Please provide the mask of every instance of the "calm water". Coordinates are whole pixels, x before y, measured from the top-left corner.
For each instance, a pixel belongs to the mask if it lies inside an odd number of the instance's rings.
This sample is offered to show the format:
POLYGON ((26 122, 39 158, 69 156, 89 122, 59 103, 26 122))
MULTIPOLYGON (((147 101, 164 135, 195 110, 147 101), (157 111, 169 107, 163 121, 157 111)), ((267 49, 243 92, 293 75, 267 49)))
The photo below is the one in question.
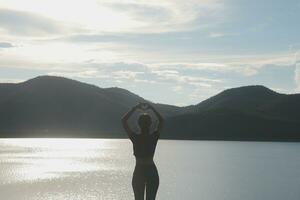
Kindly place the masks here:
MULTIPOLYGON (((300 143, 233 142, 187 141, 165 141, 159 141, 156 157, 155 158, 160 175, 160 186, 157 199, 162 200, 282 200, 300 200, 300 143)), ((131 180, 134 164, 131 143, 126 140, 86 139, 0 139, 0 198, 10 200, 95 200, 128 200, 133 199, 131 180)))

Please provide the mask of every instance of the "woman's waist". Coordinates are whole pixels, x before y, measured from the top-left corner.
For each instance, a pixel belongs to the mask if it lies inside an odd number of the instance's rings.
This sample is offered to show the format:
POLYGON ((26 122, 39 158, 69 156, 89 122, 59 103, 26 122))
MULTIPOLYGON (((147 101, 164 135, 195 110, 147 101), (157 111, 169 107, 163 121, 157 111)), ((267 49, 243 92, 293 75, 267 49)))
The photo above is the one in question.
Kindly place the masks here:
POLYGON ((139 164, 153 164, 154 162, 153 157, 136 157, 136 163, 139 164))

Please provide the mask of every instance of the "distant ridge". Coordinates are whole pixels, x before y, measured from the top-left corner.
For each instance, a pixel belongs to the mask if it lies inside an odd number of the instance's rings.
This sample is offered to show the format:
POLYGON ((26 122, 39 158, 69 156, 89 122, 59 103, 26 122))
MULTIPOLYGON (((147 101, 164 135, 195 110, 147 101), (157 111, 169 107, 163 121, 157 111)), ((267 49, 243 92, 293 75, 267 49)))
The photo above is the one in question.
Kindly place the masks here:
MULTIPOLYGON (((126 137, 121 126, 120 120, 122 115, 138 102, 149 101, 127 90, 120 88, 100 88, 96 86, 61 77, 47 76, 40 76, 21 83, 15 84, 0 84, 0 137, 98 137, 121 138, 126 137)), ((185 107, 180 107, 169 105, 152 103, 164 116, 167 122, 161 137, 172 139, 203 139, 226 140, 253 140, 300 141, 300 94, 289 95, 277 93, 263 86, 256 85, 236 88, 226 90, 198 104, 185 107)))
POLYGON ((263 86, 259 85, 253 86, 245 86, 236 88, 228 89, 196 105, 191 107, 194 111, 214 109, 220 107, 224 107, 228 108, 235 109, 249 110, 250 108, 255 109, 266 104, 267 104, 274 99, 282 95, 275 92, 263 86))
POLYGON ((187 138, 202 139, 215 139, 238 140, 265 140, 300 141, 300 94, 289 95, 277 93, 263 86, 247 86, 229 89, 222 92, 196 105, 187 107, 187 112, 168 118, 168 132, 175 130, 179 132, 185 132, 187 138))

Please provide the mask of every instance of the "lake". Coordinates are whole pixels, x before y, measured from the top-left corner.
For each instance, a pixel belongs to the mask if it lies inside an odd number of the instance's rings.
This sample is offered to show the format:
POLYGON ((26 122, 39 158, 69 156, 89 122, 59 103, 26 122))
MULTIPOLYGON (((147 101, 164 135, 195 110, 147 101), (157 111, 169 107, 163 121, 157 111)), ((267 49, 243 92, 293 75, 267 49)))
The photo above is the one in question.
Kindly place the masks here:
MULTIPOLYGON (((230 142, 208 141, 183 141, 161 140, 158 144, 155 159, 160 177, 160 185, 157 200, 282 200, 300 200, 300 143, 260 142, 230 142)), ((134 198, 131 186, 131 178, 135 162, 132 153, 131 142, 127 140, 111 139, 0 139, 0 198, 10 200, 119 200, 129 200, 134 198)))

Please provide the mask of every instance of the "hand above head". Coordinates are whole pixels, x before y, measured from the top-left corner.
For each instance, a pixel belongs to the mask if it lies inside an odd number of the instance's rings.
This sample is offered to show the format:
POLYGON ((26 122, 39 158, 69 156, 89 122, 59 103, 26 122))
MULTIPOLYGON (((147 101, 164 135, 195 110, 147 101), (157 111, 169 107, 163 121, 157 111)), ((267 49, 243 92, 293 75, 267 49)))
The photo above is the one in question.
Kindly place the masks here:
POLYGON ((150 104, 148 104, 148 109, 154 109, 154 107, 150 104))
POLYGON ((149 109, 149 104, 145 102, 141 103, 140 103, 135 106, 134 109, 138 109, 142 110, 146 111, 145 110, 149 109))
POLYGON ((149 104, 146 102, 142 103, 141 104, 141 108, 142 110, 146 110, 149 109, 149 104))
POLYGON ((146 103, 139 103, 131 108, 131 110, 126 113, 122 118, 122 123, 124 128, 129 136, 129 137, 133 137, 134 133, 133 132, 130 128, 127 121, 128 121, 128 120, 133 114, 137 109, 146 110, 149 108, 149 104, 145 102, 146 103))
POLYGON ((131 108, 133 109, 131 110, 142 109, 142 104, 144 103, 139 103, 137 104, 131 108))
POLYGON ((147 109, 152 110, 157 117, 159 121, 159 123, 156 131, 155 132, 159 134, 159 133, 163 126, 164 122, 164 120, 160 113, 153 107, 155 106, 153 106, 149 103, 144 103, 145 107, 145 109, 147 109))

